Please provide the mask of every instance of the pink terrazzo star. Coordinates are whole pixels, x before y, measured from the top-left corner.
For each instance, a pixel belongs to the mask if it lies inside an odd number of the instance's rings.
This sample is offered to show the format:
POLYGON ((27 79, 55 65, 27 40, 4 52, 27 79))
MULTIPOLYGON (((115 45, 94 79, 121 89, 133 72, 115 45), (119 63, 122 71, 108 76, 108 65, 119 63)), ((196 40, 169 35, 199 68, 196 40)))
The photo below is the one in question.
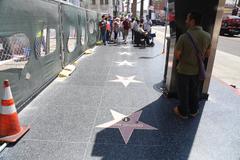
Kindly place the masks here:
POLYGON ((127 144, 134 130, 134 129, 145 130, 158 130, 158 129, 140 121, 138 121, 142 113, 142 110, 137 112, 135 112, 128 116, 124 115, 113 110, 111 110, 112 115, 114 119, 114 120, 108 122, 97 126, 95 127, 102 128, 118 128, 124 140, 125 144, 127 144))

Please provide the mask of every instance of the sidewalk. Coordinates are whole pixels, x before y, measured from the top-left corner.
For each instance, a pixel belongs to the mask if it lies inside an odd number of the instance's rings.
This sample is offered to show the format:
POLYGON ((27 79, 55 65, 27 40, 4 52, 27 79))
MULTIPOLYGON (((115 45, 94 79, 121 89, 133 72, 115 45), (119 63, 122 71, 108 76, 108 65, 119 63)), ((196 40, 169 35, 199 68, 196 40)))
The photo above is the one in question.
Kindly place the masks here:
MULTIPOLYGON (((217 78, 229 85, 234 85, 238 88, 240 89, 240 57, 228 53, 220 50, 217 50, 215 59, 213 71, 212 75, 217 78)), ((158 36, 157 35, 157 39, 163 44, 164 38, 165 27, 161 27, 157 26, 158 27, 154 27, 154 32, 156 32, 158 36)), ((167 36, 169 36, 169 33, 167 33, 167 36)), ((169 27, 168 30, 169 32, 169 27)))
POLYGON ((215 78, 212 79, 209 91, 210 94, 209 101, 201 102, 201 113, 196 119, 181 120, 172 113, 172 109, 177 105, 177 101, 173 99, 166 99, 159 91, 154 89, 159 83, 163 77, 165 55, 161 54, 162 48, 161 42, 157 41, 155 47, 143 49, 135 48, 131 44, 115 46, 100 46, 94 48, 94 53, 80 58, 77 68, 73 75, 63 82, 55 80, 30 103, 19 115, 22 124, 31 124, 31 130, 15 145, 7 147, 0 155, 0 160, 163 160, 167 159, 174 160, 237 160, 240 156, 240 119, 239 96, 234 93, 229 87, 225 86, 215 78))
POLYGON ((222 51, 218 50, 216 54, 214 67, 213 70, 213 75, 218 78, 220 79, 229 85, 236 85, 240 90, 240 57, 232 55, 222 51))

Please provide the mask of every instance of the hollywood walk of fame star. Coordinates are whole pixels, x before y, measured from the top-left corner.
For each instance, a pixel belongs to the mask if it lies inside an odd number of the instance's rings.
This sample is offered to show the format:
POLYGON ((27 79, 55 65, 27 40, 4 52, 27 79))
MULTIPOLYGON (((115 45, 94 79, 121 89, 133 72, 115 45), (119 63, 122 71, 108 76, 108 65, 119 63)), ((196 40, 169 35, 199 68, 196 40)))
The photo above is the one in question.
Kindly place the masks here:
POLYGON ((116 63, 120 66, 124 66, 124 65, 128 66, 132 66, 137 62, 130 62, 126 60, 125 60, 121 62, 114 62, 116 63))
POLYGON ((118 128, 121 134, 123 139, 124 139, 125 144, 127 144, 132 134, 135 129, 144 130, 158 130, 158 129, 140 121, 139 120, 140 117, 142 113, 142 110, 131 114, 132 115, 127 116, 117 112, 113 110, 110 110, 112 115, 114 119, 115 120, 110 121, 100 125, 96 126, 98 128, 118 128))
POLYGON ((121 52, 118 54, 123 55, 127 55, 131 56, 133 54, 129 52, 121 52))
POLYGON ((126 49, 132 47, 128 45, 123 46, 119 47, 122 48, 126 49))
POLYGON ((119 79, 114 80, 110 80, 110 82, 120 82, 121 83, 126 87, 131 83, 143 83, 143 82, 136 80, 134 80, 135 76, 125 77, 116 75, 116 77, 119 79))

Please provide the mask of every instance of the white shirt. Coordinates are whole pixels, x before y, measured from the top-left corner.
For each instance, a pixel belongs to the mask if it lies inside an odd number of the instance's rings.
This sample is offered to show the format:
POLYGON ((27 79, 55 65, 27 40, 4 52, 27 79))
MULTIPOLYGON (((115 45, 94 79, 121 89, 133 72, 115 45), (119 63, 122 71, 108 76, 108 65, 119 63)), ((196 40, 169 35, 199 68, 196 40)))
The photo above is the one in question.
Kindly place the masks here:
POLYGON ((144 30, 148 32, 152 31, 151 30, 152 22, 151 20, 148 20, 144 22, 144 30))
POLYGON ((134 21, 132 25, 132 28, 135 32, 137 30, 138 26, 137 21, 134 21))

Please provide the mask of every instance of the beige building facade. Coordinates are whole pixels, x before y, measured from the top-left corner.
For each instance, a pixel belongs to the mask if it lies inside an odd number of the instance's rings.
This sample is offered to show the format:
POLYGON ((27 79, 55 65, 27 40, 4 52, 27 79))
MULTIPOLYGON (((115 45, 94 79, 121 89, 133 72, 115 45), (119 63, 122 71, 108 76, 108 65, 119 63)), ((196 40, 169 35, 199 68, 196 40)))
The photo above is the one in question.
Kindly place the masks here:
POLYGON ((125 0, 80 0, 80 6, 84 8, 86 8, 97 11, 98 12, 106 14, 115 15, 122 14, 120 13, 124 12, 123 1, 125 0))

